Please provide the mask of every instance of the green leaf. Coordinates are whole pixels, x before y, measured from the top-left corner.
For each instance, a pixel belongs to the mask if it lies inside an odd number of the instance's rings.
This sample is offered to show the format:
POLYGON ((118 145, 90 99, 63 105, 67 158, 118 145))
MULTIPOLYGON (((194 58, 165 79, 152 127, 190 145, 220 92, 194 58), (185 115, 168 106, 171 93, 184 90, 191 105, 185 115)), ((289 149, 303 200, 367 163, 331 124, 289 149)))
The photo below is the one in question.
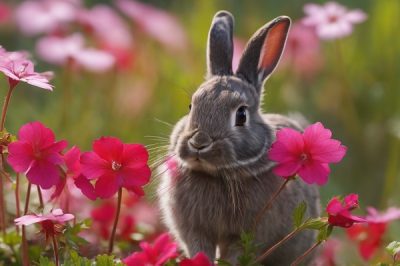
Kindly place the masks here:
POLYGON ((326 241, 331 234, 333 229, 333 226, 326 224, 324 224, 326 225, 319 229, 319 232, 317 237, 317 241, 320 242, 326 241))
POLYGON ((302 201, 295 209, 293 213, 293 220, 295 228, 296 228, 300 227, 303 222, 304 215, 307 209, 307 205, 305 201, 302 201))
POLYGON ((310 229, 319 230, 326 225, 327 225, 327 222, 325 217, 317 217, 319 218, 315 218, 307 220, 302 226, 303 229, 310 229))
POLYGON ((92 262, 88 259, 84 257, 79 256, 79 255, 76 251, 72 250, 71 250, 69 254, 69 258, 66 259, 63 265, 64 266, 91 266, 92 264, 92 262))
POLYGON ((95 260, 96 262, 96 266, 122 266, 124 265, 120 262, 115 262, 114 260, 114 256, 112 255, 108 256, 110 255, 102 254, 104 255, 98 255, 95 260))
POLYGON ((49 258, 41 256, 39 260, 39 266, 55 266, 54 262, 49 259, 49 258))
POLYGON ((217 261, 217 265, 220 266, 231 266, 233 265, 228 262, 222 259, 218 259, 217 261))
POLYGON ((254 236, 250 233, 242 233, 241 236, 241 244, 243 252, 238 258, 239 265, 242 266, 257 266, 261 264, 259 264, 255 262, 256 256, 256 247, 253 240, 254 236))
POLYGON ((21 243, 21 236, 16 233, 18 232, 14 231, 10 231, 12 232, 6 234, 3 239, 4 243, 11 247, 15 246, 21 243))

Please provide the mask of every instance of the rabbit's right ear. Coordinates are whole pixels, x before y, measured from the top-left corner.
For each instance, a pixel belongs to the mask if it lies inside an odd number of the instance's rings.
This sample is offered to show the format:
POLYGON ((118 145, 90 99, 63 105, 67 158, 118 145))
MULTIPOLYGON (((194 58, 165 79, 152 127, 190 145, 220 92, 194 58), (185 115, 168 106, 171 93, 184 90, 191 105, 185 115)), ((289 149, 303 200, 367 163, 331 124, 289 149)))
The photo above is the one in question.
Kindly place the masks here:
POLYGON ((254 34, 247 44, 240 61, 236 75, 237 74, 255 86, 260 95, 263 83, 273 71, 277 65, 282 54, 286 41, 288 32, 291 22, 289 17, 282 16, 273 20, 262 27, 254 34))
POLYGON ((233 16, 229 12, 225 11, 219 11, 214 17, 211 25, 208 37, 207 54, 207 76, 208 78, 214 75, 231 75, 232 73, 233 40, 233 16))

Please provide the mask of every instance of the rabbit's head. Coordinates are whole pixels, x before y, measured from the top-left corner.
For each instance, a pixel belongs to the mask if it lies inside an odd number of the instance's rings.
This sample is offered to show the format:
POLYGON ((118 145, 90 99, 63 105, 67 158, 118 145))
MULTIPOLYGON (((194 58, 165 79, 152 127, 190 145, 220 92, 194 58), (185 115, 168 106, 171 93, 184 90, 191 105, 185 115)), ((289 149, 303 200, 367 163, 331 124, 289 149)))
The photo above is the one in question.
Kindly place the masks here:
POLYGON ((283 16, 276 18, 259 29, 248 42, 242 56, 236 74, 232 70, 233 42, 233 18, 231 14, 225 11, 220 11, 214 16, 208 36, 207 59, 208 70, 206 79, 193 95, 189 113, 176 127, 172 136, 172 149, 184 166, 196 171, 219 172, 223 173, 229 170, 242 169, 257 162, 262 158, 266 158, 265 154, 272 141, 272 130, 263 120, 259 105, 264 82, 276 67, 283 51, 290 24, 290 18, 283 16))

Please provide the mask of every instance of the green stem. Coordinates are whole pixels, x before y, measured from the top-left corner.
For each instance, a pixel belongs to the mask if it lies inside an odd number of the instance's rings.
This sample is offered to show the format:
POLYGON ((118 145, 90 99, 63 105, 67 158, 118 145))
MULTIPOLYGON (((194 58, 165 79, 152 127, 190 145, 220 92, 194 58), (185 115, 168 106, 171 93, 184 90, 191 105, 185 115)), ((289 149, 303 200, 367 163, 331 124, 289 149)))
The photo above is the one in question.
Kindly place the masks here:
POLYGON ((293 237, 299 232, 304 229, 302 227, 298 227, 287 235, 282 239, 267 250, 261 255, 256 259, 256 262, 261 262, 275 250, 284 243, 293 237))
POLYGON ((253 229, 253 232, 255 232, 258 225, 265 214, 270 208, 275 200, 278 196, 284 189, 290 180, 292 180, 292 178, 287 178, 281 185, 279 188, 271 197, 266 203, 264 206, 259 212, 256 217, 254 221, 252 229, 253 229))
POLYGON ((111 254, 113 251, 114 242, 115 238, 116 231, 118 223, 121 206, 122 198, 122 188, 120 188, 118 192, 117 206, 117 210, 115 218, 114 223, 110 240, 109 245, 108 254, 111 254))
POLYGON ((319 241, 317 242, 307 250, 292 263, 291 266, 296 266, 306 257, 316 248, 323 242, 319 241))
POLYGON ((55 265, 58 266, 59 266, 59 261, 58 246, 57 241, 55 237, 55 235, 52 236, 53 248, 55 261, 55 265))
MULTIPOLYGON (((23 265, 25 266, 29 266, 30 265, 29 260, 29 255, 27 242, 26 237, 25 225, 22 225, 22 242, 21 249, 23 265)), ((26 196, 24 211, 24 215, 26 215, 28 211, 30 198, 31 188, 31 184, 29 181, 26 196)))

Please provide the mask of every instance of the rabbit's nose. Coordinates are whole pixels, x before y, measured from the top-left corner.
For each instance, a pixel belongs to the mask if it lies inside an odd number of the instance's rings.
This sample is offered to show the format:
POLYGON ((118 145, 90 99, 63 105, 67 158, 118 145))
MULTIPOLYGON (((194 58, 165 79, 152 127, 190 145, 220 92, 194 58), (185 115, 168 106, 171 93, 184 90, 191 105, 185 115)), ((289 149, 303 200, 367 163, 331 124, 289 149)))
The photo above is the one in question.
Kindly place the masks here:
POLYGON ((198 131, 189 139, 188 143, 191 148, 198 150, 202 150, 206 148, 211 145, 212 141, 211 137, 206 133, 199 131, 198 131))

